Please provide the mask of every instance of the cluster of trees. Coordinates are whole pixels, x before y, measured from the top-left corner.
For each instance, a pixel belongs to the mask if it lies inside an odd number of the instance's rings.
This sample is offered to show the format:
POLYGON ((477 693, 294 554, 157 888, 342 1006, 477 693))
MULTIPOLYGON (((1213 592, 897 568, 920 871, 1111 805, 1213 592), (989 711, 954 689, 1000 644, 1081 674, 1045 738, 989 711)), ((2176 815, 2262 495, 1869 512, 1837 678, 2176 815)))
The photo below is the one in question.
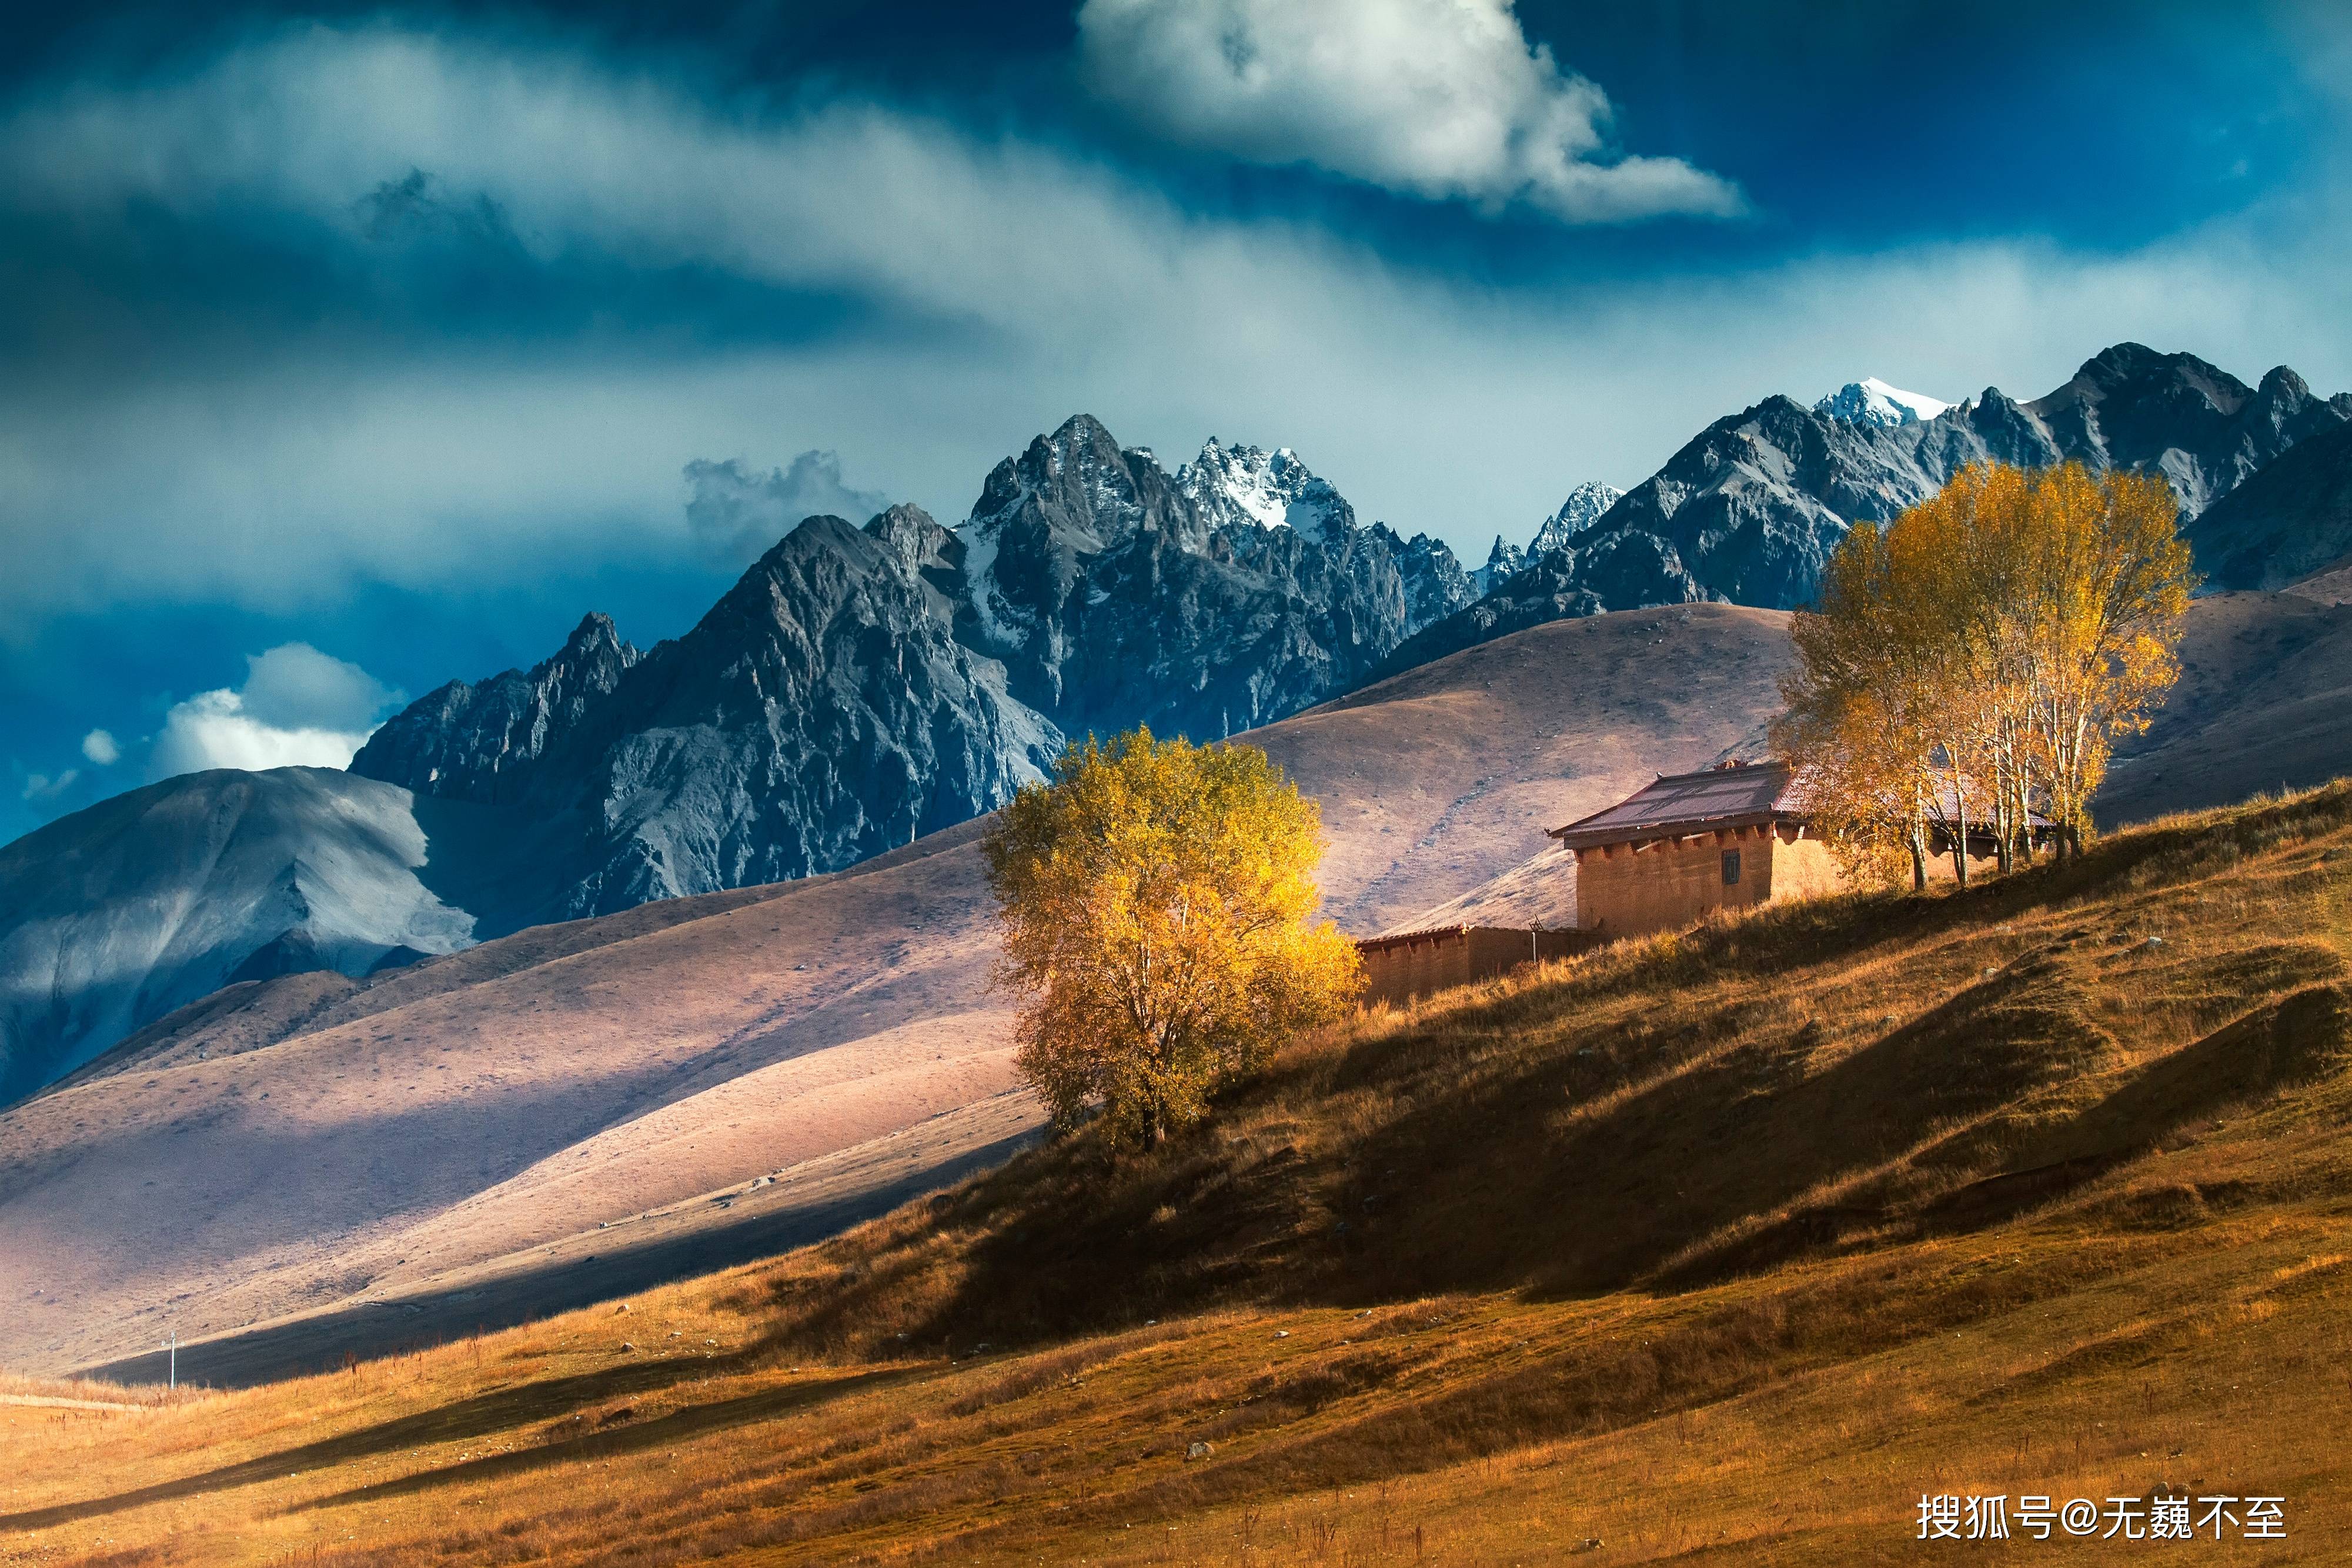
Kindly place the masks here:
POLYGON ((1066 1128, 1098 1103, 1114 1143, 1152 1145, 1201 1116, 1219 1084, 1258 1067, 1269 1051, 1303 1030, 1341 1016, 1360 985, 1356 947, 1329 923, 1311 920, 1320 896, 1314 875, 1325 846, 1318 808, 1258 748, 1158 740, 1142 728, 1103 743, 1091 738, 1066 750, 1050 781, 1021 789, 982 843, 1004 935, 1000 979, 1024 998, 1017 1029, 1020 1070, 1066 1128))
POLYGON ((1915 887, 1925 883, 1928 855, 1945 849, 1965 883, 1970 841, 1990 841, 2003 871, 2034 852, 2036 816, 2050 823, 2059 855, 2080 852, 2114 739, 2140 731, 2177 675, 2179 623, 2195 583, 2171 489, 2159 476, 2115 472, 2095 476, 2072 464, 2032 472, 2001 465, 1972 468, 1883 528, 1855 528, 1826 564, 1817 604, 1792 622, 1799 662, 1781 685, 1787 706, 1775 742, 1803 771, 1809 812, 1857 871, 1895 878, 1907 856, 1915 887))

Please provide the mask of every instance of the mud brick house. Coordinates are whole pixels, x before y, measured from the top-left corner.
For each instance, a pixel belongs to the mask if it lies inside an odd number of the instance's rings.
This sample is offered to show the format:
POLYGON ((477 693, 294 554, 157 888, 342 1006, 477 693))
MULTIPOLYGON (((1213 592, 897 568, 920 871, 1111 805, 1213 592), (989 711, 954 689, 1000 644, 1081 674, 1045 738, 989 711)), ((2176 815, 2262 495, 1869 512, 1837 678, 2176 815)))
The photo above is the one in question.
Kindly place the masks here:
POLYGON ((1752 905, 1837 891, 1842 873, 1824 843, 1808 831, 1791 769, 1786 762, 1729 763, 1699 772, 1663 776, 1620 803, 1549 832, 1577 858, 1578 927, 1608 939, 1686 926, 1718 907, 1752 905))
POLYGON ((1402 1005, 1418 997, 1503 974, 1521 965, 1589 951, 1600 939, 1580 931, 1503 927, 1463 924, 1439 926, 1364 939, 1357 943, 1364 977, 1363 1002, 1402 1005))

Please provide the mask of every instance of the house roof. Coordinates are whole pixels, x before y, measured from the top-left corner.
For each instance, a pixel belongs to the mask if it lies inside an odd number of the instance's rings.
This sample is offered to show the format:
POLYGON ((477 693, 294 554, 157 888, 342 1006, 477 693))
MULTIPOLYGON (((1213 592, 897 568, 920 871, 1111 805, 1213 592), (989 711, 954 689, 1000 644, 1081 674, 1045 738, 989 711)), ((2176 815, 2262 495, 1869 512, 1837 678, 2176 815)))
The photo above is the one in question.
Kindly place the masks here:
POLYGON ((1717 829, 1769 823, 1801 817, 1791 768, 1783 761, 1737 763, 1692 773, 1664 775, 1612 807, 1550 831, 1550 836, 1570 850, 1717 829))

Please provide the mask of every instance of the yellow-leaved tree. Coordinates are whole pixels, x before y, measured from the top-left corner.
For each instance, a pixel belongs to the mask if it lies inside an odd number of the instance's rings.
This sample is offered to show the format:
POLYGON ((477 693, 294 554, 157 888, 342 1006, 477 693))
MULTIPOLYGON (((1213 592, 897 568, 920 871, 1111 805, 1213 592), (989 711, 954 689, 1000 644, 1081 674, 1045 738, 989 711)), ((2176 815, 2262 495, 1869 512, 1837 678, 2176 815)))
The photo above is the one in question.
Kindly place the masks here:
POLYGON ((1066 1128, 1099 1103, 1114 1142, 1150 1145, 1201 1117, 1218 1085, 1256 1067, 1282 1042, 1343 1012, 1360 985, 1355 947, 1329 923, 1311 919, 1320 897, 1314 875, 1324 848, 1318 810, 1260 749, 1160 741, 1144 729, 1069 747, 1050 781, 1023 788, 982 841, 990 884, 999 904, 1004 946, 999 979, 1022 994, 1018 1067, 1066 1128))
POLYGON ((1816 603, 1791 622, 1798 664, 1781 685, 1787 708, 1775 735, 1806 776, 1809 813, 1854 861, 1885 862, 1892 845, 1908 849, 1915 886, 1923 885, 1930 847, 1951 854, 1956 879, 1967 882, 1969 845, 1990 846, 2003 869, 2033 851, 2036 816, 2053 828, 2061 854, 2081 848, 2113 739, 2138 732, 2176 677, 2179 620, 2196 583, 2172 492, 2159 476, 2125 473, 2093 474, 2073 463, 2034 473, 1996 464, 1971 468, 1881 529, 1857 526, 1826 562, 1816 603))

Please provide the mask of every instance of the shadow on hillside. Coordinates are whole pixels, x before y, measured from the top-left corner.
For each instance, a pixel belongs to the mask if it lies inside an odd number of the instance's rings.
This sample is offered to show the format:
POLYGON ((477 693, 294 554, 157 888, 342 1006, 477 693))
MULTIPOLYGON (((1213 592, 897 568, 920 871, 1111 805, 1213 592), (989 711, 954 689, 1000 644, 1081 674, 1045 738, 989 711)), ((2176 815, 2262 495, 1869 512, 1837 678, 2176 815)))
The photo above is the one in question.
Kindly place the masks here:
POLYGON ((2076 1186, 2225 1104, 2271 1092, 2333 1059, 2341 956, 2315 942, 2148 946, 2139 893, 2218 874, 2288 839, 2342 829, 2352 811, 2352 791, 2340 788, 2218 819, 2190 819, 2107 841, 2080 862, 1926 899, 1843 898, 1705 928, 1614 963, 1607 957, 1361 1039, 1339 1059, 1312 1053, 1227 1099, 1209 1124, 1146 1156, 1113 1161, 1082 1134, 845 1246, 845 1272, 786 1271, 772 1281, 776 1343, 858 1348, 901 1329, 915 1343, 1024 1343, 1250 1300, 1361 1305, 1472 1290, 1522 1289, 1565 1297, 1641 1284, 1682 1288, 1888 1228, 1989 1225, 2076 1186), (1809 971, 1843 987, 1864 966, 1908 1021, 1843 1019, 1836 1038, 1805 1015, 1809 971), (2147 1048, 2108 1032, 2159 992, 2184 1016, 2226 1026, 2108 1084, 2147 1048), (1979 960, 1943 939, 1981 936, 2035 909, 2037 950, 1952 988, 1979 960), (1923 963, 1930 977, 1915 1013, 1908 977, 1923 963))
MULTIPOLYGON (((527 1383, 201 1473, 110 1496, 0 1516, 0 1531, 38 1530, 156 1502, 204 1494, 416 1447, 470 1439, 570 1413, 581 1406, 667 1387, 722 1372, 740 1371, 744 1356, 719 1359, 693 1356, 627 1362, 597 1372, 527 1383)), ((541 1463, 584 1451, 582 1443, 615 1441, 699 1412, 705 1419, 686 1429, 700 1431, 735 1419, 752 1420, 773 1413, 772 1406, 739 1400, 689 1408, 639 1427, 607 1432, 494 1458, 541 1463)), ((873 1381, 883 1375, 868 1374, 820 1385, 802 1385, 771 1392, 802 1401, 873 1381)), ((409 1485, 405 1480, 367 1491, 382 1497, 409 1485)))
MULTIPOLYGON (((587 1429, 576 1437, 554 1437, 541 1445, 456 1462, 374 1485, 358 1487, 310 1500, 287 1511, 299 1512, 330 1509, 356 1501, 374 1501, 418 1494, 448 1486, 483 1482, 551 1465, 620 1457, 688 1441, 713 1432, 769 1420, 847 1395, 921 1375, 919 1371, 887 1372, 876 1371, 769 1388, 707 1404, 692 1405, 643 1420, 587 1429)), ((741 1370, 740 1358, 732 1358, 729 1371, 741 1370)), ((713 1364, 702 1363, 704 1375, 713 1364)))
POLYGON ((2313 986, 2261 1007, 2197 1040, 2144 1065, 2115 1090, 2077 1113, 2042 1126, 2002 1162, 2010 1167, 1907 1205, 1889 1183, 1842 1204, 1801 1205, 1774 1223, 1664 1270, 1657 1282, 1682 1290, 1772 1266, 1795 1255, 1892 1229, 1900 1237, 1974 1230, 2000 1224, 2077 1190, 2107 1172, 2157 1150, 2188 1146, 2223 1109, 2257 1102, 2346 1068, 2352 1060, 2352 1009, 2341 985, 2313 986))

